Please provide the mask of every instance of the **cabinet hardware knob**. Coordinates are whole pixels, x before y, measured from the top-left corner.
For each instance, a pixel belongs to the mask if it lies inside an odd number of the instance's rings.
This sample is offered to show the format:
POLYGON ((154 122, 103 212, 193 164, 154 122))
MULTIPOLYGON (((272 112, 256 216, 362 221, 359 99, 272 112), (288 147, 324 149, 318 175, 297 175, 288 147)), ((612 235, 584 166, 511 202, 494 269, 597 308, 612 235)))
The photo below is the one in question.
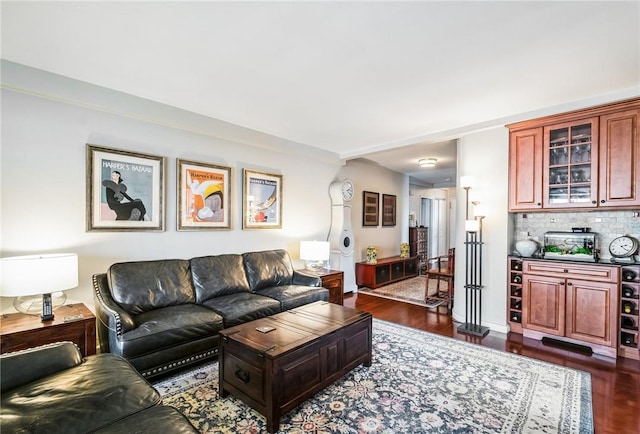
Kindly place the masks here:
POLYGON ((562 282, 561 281, 560 286, 564 286, 564 282, 562 282))
POLYGON ((572 283, 569 283, 566 285, 571 286, 572 286, 572 283))
POLYGON ((597 204, 597 201, 593 200, 592 203, 593 204, 597 204))
POLYGON ((601 199, 601 203, 605 203, 605 202, 604 198, 602 201, 601 199))
POLYGON ((562 270, 566 273, 568 273, 569 270, 566 269, 562 270))

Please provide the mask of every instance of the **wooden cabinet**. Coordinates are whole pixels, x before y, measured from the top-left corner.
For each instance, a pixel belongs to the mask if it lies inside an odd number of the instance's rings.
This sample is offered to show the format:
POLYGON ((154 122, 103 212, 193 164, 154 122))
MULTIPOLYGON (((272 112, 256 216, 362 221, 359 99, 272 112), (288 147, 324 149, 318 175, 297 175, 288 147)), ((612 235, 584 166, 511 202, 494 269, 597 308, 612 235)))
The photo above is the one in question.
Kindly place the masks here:
POLYGON ((523 279, 522 272, 522 266, 523 260, 519 257, 508 257, 508 274, 509 290, 507 306, 507 311, 510 329, 510 331, 517 333, 522 333, 522 283, 523 279))
POLYGON ((640 361, 640 265, 622 266, 621 288, 620 295, 620 318, 619 355, 640 361))
POLYGON ((418 274, 417 257, 402 258, 397 256, 388 258, 378 259, 377 263, 372 263, 360 262, 356 263, 356 284, 360 287, 364 286, 373 289, 390 283, 417 276, 418 274))
POLYGON ((21 313, 15 313, 2 315, 0 338, 0 353, 17 351, 56 342, 63 341, 70 341, 75 343, 80 349, 83 356, 85 357, 96 353, 96 326, 95 317, 89 309, 82 304, 71 304, 62 306, 54 311, 55 316, 54 320, 42 322, 39 316, 30 315, 21 313))
POLYGON ((545 261, 524 260, 523 264, 522 307, 522 327, 524 336, 539 339, 546 337, 556 337, 569 342, 590 346, 594 352, 616 358, 617 349, 619 267, 599 265, 586 265, 570 263, 556 263, 545 261))
POLYGON ((544 127, 543 132, 544 149, 543 154, 543 207, 548 209, 555 208, 574 208, 597 206, 598 130, 598 117, 571 122, 567 122, 544 127))
POLYGON ((320 277, 322 282, 322 287, 323 287, 329 290, 329 302, 336 304, 343 305, 344 299, 344 272, 339 270, 331 270, 323 269, 318 271, 298 270, 297 271, 304 274, 320 277))
POLYGON ((509 210, 512 212, 576 208, 581 209, 610 208, 630 208, 640 206, 640 193, 637 187, 640 181, 640 132, 638 126, 640 114, 640 98, 627 101, 508 125, 510 132, 509 155, 509 210))
POLYGON ((600 169, 599 176, 600 183, 599 198, 601 207, 636 206, 640 205, 640 151, 640 130, 638 126, 640 115, 640 108, 602 116, 600 120, 600 138, 601 144, 599 165, 600 169))
POLYGON ((510 133, 509 154, 509 208, 513 211, 519 210, 542 209, 542 153, 543 145, 541 128, 533 128, 510 133))
POLYGON ((425 264, 428 257, 428 228, 422 227, 409 227, 409 233, 410 257, 416 257, 418 262, 419 267, 421 267, 425 264))

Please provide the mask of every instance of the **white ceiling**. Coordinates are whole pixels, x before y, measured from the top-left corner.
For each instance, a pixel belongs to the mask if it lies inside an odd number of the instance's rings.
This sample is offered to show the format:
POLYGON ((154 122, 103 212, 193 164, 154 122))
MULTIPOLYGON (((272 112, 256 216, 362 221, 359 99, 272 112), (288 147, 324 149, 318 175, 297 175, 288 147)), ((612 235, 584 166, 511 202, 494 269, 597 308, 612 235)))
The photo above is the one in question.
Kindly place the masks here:
POLYGON ((596 102, 640 95, 640 2, 445 1, 329 2, 151 2, 12 2, 2 0, 2 58, 11 61, 124 92, 337 153, 342 158, 363 157, 422 180, 442 184, 447 177, 455 179, 455 139, 461 133, 567 107, 576 108, 596 102), (436 170, 417 169, 417 159, 434 156, 442 163, 436 170), (445 171, 444 163, 452 161, 453 170, 445 171))

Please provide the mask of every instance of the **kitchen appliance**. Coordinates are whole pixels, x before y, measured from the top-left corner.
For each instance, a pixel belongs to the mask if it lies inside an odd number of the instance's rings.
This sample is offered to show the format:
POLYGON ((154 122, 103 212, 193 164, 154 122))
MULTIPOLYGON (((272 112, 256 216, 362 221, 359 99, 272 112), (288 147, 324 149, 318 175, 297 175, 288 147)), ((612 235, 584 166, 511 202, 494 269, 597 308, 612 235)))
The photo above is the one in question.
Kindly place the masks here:
POLYGON ((598 234, 593 232, 586 232, 582 233, 553 231, 544 233, 544 259, 551 259, 590 262, 596 262, 598 259, 598 234))

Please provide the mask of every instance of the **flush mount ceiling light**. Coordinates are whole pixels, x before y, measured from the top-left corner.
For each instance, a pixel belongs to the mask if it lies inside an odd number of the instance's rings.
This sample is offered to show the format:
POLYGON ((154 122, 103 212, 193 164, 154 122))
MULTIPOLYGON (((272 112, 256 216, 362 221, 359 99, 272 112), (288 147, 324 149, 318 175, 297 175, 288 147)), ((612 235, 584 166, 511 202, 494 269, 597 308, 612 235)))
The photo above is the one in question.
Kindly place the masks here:
POLYGON ((422 167, 426 167, 426 168, 435 166, 437 162, 437 159, 435 158, 427 158, 425 159, 420 159, 418 162, 421 168, 422 167))

